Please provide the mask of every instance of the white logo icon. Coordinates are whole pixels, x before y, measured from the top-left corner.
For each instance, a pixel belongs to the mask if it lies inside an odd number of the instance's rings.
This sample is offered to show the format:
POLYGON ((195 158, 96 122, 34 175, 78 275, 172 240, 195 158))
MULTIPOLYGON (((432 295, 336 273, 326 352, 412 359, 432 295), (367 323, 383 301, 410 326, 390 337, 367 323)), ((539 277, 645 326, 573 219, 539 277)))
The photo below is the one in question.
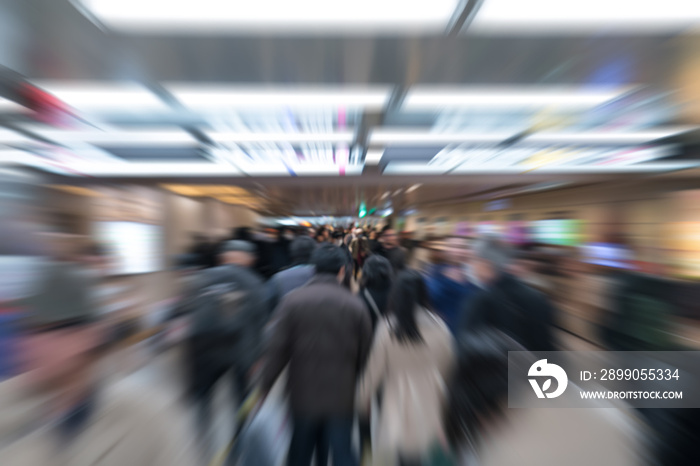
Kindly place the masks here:
POLYGON ((555 364, 547 363, 547 359, 542 359, 535 362, 530 368, 528 374, 529 377, 548 377, 541 387, 536 379, 530 378, 529 381, 538 398, 555 398, 563 394, 568 384, 568 378, 566 372, 559 366, 555 364), (549 394, 547 391, 551 386, 552 378, 556 379, 557 383, 557 389, 549 394))

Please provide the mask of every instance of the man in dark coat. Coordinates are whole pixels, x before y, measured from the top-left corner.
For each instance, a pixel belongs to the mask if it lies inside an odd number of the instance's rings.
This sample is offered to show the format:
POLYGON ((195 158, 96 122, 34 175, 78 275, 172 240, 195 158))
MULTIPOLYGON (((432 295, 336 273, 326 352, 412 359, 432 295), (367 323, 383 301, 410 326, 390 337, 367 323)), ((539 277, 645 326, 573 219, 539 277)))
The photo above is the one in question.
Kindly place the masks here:
POLYGON ((288 294, 277 308, 270 332, 266 352, 266 364, 263 370, 261 384, 263 392, 267 394, 284 368, 289 365, 287 387, 293 421, 293 434, 287 460, 288 466, 308 466, 316 449, 317 464, 326 464, 329 448, 332 452, 334 466, 357 466, 357 461, 351 445, 355 392, 355 387, 370 348, 371 338, 370 318, 361 300, 340 284, 346 273, 347 255, 337 246, 323 244, 314 251, 312 261, 317 273, 308 284, 288 294))
POLYGON ((510 254, 505 244, 493 237, 486 237, 477 241, 474 248, 473 268, 475 277, 481 289, 476 294, 467 304, 460 327, 462 333, 467 334, 490 328, 500 330, 508 335, 530 351, 555 351, 553 331, 554 309, 549 300, 542 294, 529 287, 506 271, 510 261, 510 254))
POLYGON ((315 275, 315 269, 311 263, 311 257, 316 247, 316 242, 311 238, 307 236, 302 236, 293 240, 290 247, 290 252, 292 259, 292 267, 279 272, 272 277, 268 283, 271 311, 275 308, 282 298, 290 292, 306 284, 315 275))
POLYGON ((235 405, 241 403, 249 392, 248 374, 260 355, 263 329, 269 316, 267 293, 263 279, 251 269, 255 261, 255 247, 250 241, 232 240, 224 244, 222 255, 222 266, 202 271, 192 285, 193 297, 187 300, 191 317, 191 332, 187 346, 187 360, 191 384, 189 388, 198 408, 199 430, 206 450, 207 432, 211 425, 211 396, 218 381, 227 374, 231 376, 236 396, 235 405))

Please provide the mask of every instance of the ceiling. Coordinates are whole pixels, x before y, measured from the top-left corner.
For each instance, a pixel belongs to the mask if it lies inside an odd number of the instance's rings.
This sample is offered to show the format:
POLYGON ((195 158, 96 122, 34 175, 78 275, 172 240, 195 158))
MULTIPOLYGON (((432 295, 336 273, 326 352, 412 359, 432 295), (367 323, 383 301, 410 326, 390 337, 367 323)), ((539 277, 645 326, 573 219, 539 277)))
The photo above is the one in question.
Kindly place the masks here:
POLYGON ((351 24, 316 0, 302 0, 293 4, 305 21, 293 22, 280 0, 264 0, 262 11, 219 0, 177 3, 163 10, 161 0, 141 0, 131 9, 132 0, 5 0, 0 9, 0 119, 0 162, 25 164, 50 173, 63 185, 99 180, 240 186, 254 194, 238 193, 239 203, 299 215, 320 211, 341 215, 356 212, 359 203, 425 181, 414 193, 391 195, 397 209, 408 208, 418 202, 437 202, 551 182, 580 183, 696 168, 697 126, 681 116, 675 92, 676 72, 687 56, 683 39, 700 20, 700 11, 670 0, 658 11, 645 11, 646 5, 613 17, 622 0, 593 0, 569 14, 550 0, 534 0, 517 16, 522 0, 439 0, 424 14, 411 3, 384 0, 344 5, 341 15, 357 21, 351 24), (196 4, 196 18, 176 14, 179 5, 196 4), (571 19, 565 15, 579 16, 579 23, 562 28, 571 19))

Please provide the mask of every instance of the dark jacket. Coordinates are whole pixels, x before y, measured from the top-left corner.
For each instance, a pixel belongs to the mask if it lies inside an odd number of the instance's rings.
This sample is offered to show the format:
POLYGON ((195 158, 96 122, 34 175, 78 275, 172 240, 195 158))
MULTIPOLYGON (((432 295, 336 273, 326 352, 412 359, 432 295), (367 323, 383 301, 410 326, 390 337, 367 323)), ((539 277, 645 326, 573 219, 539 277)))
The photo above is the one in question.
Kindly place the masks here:
POLYGON ((513 338, 529 351, 555 351, 552 326, 554 322, 554 310, 549 300, 544 295, 522 283, 510 274, 505 274, 487 289, 481 289, 467 305, 463 315, 461 333, 477 332, 481 329, 490 328, 502 331, 513 338))
POLYGON ((374 329, 378 320, 378 317, 386 316, 390 292, 389 286, 385 289, 362 288, 358 296, 362 299, 366 306, 369 315, 371 319, 372 329, 374 329), (379 316, 377 316, 372 304, 376 305, 379 316))
POLYGON ((288 294, 282 301, 276 312, 268 337, 266 352, 266 364, 262 374, 261 386, 264 391, 269 391, 285 366, 289 364, 287 387, 290 398, 290 407, 294 414, 315 417, 353 414, 356 384, 370 349, 371 335, 370 319, 361 300, 337 283, 336 277, 329 275, 317 275, 307 285, 288 294))
POLYGON ((394 273, 397 274, 401 271, 406 268, 406 253, 401 247, 387 248, 381 246, 376 253, 384 257, 391 263, 394 273))
POLYGON ((209 354, 199 356, 210 359, 212 363, 225 365, 236 364, 245 369, 249 368, 260 356, 262 348, 261 344, 263 329, 269 316, 267 292, 262 278, 251 270, 234 265, 225 265, 202 271, 193 284, 194 298, 188 299, 188 305, 192 307, 191 312, 192 319, 191 338, 206 343, 205 347, 198 344, 198 350, 209 354), (217 294, 221 286, 227 287, 221 295, 217 294))
POLYGON ((304 285, 314 276, 315 268, 313 265, 305 264, 295 266, 277 273, 269 280, 268 285, 269 295, 271 310, 275 309, 283 297, 292 291, 304 285))
POLYGON ((426 283, 433 308, 445 322, 452 333, 457 335, 462 318, 460 318, 468 299, 475 294, 475 287, 467 283, 461 283, 453 280, 444 275, 445 266, 441 265, 434 268, 426 278, 426 283))

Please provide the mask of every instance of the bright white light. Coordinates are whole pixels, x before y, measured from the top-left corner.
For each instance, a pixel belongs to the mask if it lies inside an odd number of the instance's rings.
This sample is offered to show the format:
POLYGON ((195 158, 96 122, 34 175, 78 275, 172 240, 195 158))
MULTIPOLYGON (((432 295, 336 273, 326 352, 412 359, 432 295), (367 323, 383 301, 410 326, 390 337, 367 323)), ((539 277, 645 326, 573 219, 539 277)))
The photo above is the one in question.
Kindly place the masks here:
POLYGON ((125 82, 66 81, 36 81, 35 85, 50 93, 76 110, 88 112, 103 111, 114 111, 137 112, 145 110, 157 110, 164 111, 168 110, 168 106, 154 94, 144 87, 137 84, 125 82))
POLYGON ((172 83, 166 86, 181 103, 193 109, 225 109, 229 108, 246 109, 262 109, 291 107, 300 109, 317 108, 337 108, 356 109, 360 108, 378 110, 383 109, 389 97, 389 87, 375 88, 340 87, 330 88, 304 88, 280 87, 276 88, 254 87, 243 87, 217 84, 197 85, 172 83))
POLYGON ((24 112, 29 111, 25 107, 8 99, 2 98, 0 97, 0 113, 13 112, 24 112))
MULTIPOLYGON (((471 174, 478 175, 484 174, 497 175, 506 175, 532 173, 537 174, 593 174, 616 173, 657 173, 682 170, 694 168, 698 168, 700 164, 695 162, 668 162, 666 163, 654 163, 631 165, 605 166, 561 166, 542 167, 532 171, 515 166, 475 166, 471 167, 463 165, 451 171, 450 174, 467 175, 471 174)), ((389 164, 384 171, 383 175, 439 175, 446 174, 447 169, 443 167, 412 163, 399 163, 395 162, 389 164)))
POLYGON ((284 143, 301 143, 308 142, 319 143, 323 142, 334 143, 351 143, 355 134, 351 131, 343 131, 332 133, 207 133, 214 141, 224 143, 252 143, 261 142, 284 143))
POLYGON ((128 176, 147 177, 170 176, 229 176, 242 175, 241 171, 230 165, 206 163, 151 163, 139 162, 135 163, 116 164, 112 163, 86 163, 80 165, 79 170, 84 174, 99 177, 117 177, 128 176))
POLYGON ((693 0, 640 1, 628 0, 591 0, 581 1, 549 0, 489 0, 484 2, 468 31, 496 31, 500 33, 538 32, 577 33, 594 30, 603 30, 607 33, 627 33, 637 30, 644 32, 657 31, 672 31, 698 23, 700 19, 700 2, 693 0))
POLYGON ((408 188, 406 191, 407 194, 412 192, 419 188, 419 187, 423 185, 419 183, 420 184, 415 184, 408 188))
POLYGON ((12 144, 16 143, 27 142, 29 139, 25 136, 21 134, 14 131, 0 128, 0 144, 12 144))
POLYGON ((425 131, 388 129, 379 129, 373 131, 370 136, 370 144, 400 144, 423 145, 446 144, 456 143, 479 142, 499 143, 515 135, 513 132, 489 133, 434 133, 425 131))
POLYGON ((402 105, 404 109, 413 111, 434 109, 467 107, 471 109, 511 109, 553 107, 557 108, 578 109, 592 108, 617 98, 628 92, 633 88, 548 86, 494 87, 440 88, 429 86, 418 86, 410 89, 402 105))
POLYGON ((248 2, 225 0, 174 1, 170 0, 72 0, 83 5, 91 14, 110 27, 137 31, 141 33, 161 33, 169 31, 232 35, 263 30, 269 30, 279 33, 297 32, 307 34, 316 32, 343 33, 365 33, 371 31, 382 33, 405 31, 444 31, 460 0, 433 0, 429 2, 407 2, 403 0, 357 0, 350 2, 342 2, 323 0, 257 0, 248 2))
POLYGON ((524 142, 535 143, 569 143, 574 144, 578 143, 583 144, 589 143, 632 144, 642 144, 656 140, 678 135, 695 130, 700 129, 700 127, 677 127, 661 128, 638 132, 590 132, 568 133, 546 132, 532 134, 525 139, 524 142))
POLYGON ((365 158, 365 165, 378 165, 382 159, 385 149, 368 149, 365 158))
POLYGON ((51 129, 52 130, 37 130, 39 134, 49 139, 66 143, 82 142, 99 145, 122 146, 189 146, 197 144, 197 140, 190 134, 183 130, 144 130, 104 132, 100 131, 63 131, 51 129))

